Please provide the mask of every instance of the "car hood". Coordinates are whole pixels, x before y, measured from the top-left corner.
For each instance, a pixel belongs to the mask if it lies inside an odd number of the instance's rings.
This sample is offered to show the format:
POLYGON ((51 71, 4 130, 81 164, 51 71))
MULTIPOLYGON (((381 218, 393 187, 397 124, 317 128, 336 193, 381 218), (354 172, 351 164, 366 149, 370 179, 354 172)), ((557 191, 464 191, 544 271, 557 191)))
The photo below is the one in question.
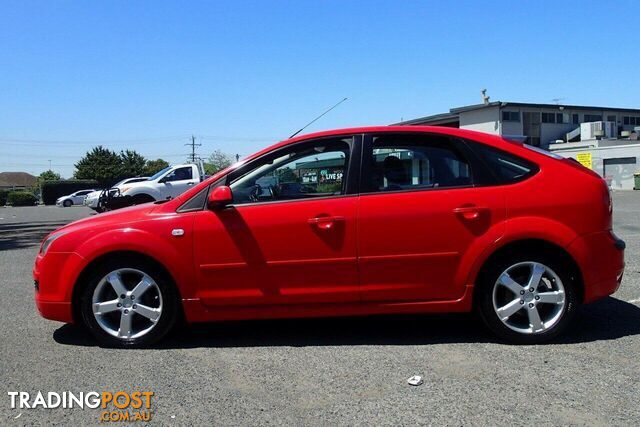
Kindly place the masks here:
POLYGON ((145 181, 137 182, 133 183, 123 184, 118 187, 119 189, 126 188, 130 188, 139 187, 148 186, 150 182, 156 183, 156 181, 147 181, 149 180, 145 181))
POLYGON ((85 229, 92 229, 108 225, 112 225, 115 227, 120 224, 135 222, 143 219, 155 209, 157 205, 153 203, 148 203, 140 205, 134 206, 107 212, 72 222, 54 231, 53 233, 64 232, 70 232, 79 231, 85 229))

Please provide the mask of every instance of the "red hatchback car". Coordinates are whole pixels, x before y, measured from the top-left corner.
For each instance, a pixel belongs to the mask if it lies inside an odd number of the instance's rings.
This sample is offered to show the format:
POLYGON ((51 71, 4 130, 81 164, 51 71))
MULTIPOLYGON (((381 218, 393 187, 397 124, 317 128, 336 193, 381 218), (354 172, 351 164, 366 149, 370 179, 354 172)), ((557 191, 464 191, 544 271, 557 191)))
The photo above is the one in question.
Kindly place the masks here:
POLYGON ((518 343, 538 343, 555 337, 568 326, 579 304, 592 302, 615 292, 622 280, 624 243, 612 233, 612 201, 604 180, 579 164, 538 149, 485 134, 443 127, 367 127, 321 132, 280 142, 221 172, 173 200, 140 205, 78 221, 54 231, 43 240, 34 268, 36 306, 46 319, 85 324, 102 344, 131 347, 147 345, 163 337, 181 315, 189 322, 241 319, 441 312, 465 312, 476 309, 490 329, 504 339, 518 343))

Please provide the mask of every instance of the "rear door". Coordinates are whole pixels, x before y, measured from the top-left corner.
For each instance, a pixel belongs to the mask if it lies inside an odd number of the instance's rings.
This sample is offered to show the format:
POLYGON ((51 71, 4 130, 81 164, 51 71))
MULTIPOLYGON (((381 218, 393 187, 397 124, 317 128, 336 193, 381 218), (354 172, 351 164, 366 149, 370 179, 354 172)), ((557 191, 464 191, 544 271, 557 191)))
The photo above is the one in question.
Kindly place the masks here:
POLYGON ((359 215, 358 238, 359 268, 363 301, 418 301, 456 299, 463 296, 466 281, 457 276, 461 260, 472 243, 494 227, 502 227, 505 214, 504 196, 493 186, 478 186, 479 175, 488 173, 477 162, 463 142, 436 135, 402 133, 374 135, 365 138, 359 215))

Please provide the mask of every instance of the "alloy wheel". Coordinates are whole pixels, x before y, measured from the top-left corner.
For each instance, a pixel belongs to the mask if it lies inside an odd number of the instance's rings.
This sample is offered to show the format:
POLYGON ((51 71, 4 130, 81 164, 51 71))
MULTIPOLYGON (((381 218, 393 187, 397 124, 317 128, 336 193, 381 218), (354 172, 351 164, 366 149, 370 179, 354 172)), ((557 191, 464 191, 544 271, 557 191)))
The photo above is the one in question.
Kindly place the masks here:
POLYGON ((129 268, 122 268, 110 272, 101 279, 93 292, 92 301, 92 308, 94 317, 100 327, 106 332, 112 336, 122 340, 128 340, 141 337, 149 333, 156 325, 160 319, 163 307, 162 294, 158 285, 149 275, 140 270, 129 268))
POLYGON ((550 267, 538 262, 528 261, 515 264, 507 268, 498 278, 493 287, 493 307, 496 314, 503 324, 512 330, 524 334, 538 334, 553 328, 560 320, 566 308, 566 298, 565 289, 559 276, 550 267))

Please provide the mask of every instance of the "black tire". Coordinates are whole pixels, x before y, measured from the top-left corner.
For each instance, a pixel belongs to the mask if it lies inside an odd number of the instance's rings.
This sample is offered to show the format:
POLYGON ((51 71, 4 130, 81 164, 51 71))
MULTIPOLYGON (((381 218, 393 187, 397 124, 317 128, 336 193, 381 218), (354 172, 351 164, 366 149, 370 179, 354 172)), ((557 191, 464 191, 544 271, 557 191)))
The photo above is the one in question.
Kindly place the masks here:
MULTIPOLYGON (((537 344, 547 342, 554 339, 563 333, 571 324, 575 316, 579 303, 578 284, 570 266, 561 260, 538 254, 532 255, 514 254, 493 262, 482 271, 478 279, 475 302, 476 308, 484 322, 493 333, 505 341, 516 344, 537 344), (549 328, 533 333, 523 333, 512 329, 502 321, 494 308, 494 289, 503 272, 510 268, 526 262, 533 262, 542 264, 550 269, 559 278, 564 289, 564 307, 558 311, 560 317, 549 328)), ((527 306, 535 301, 526 301, 518 316, 528 316, 523 322, 529 322, 527 306)), ((546 291, 545 286, 553 286, 552 279, 545 282, 541 282, 542 290, 546 291)), ((544 305, 539 308, 541 310, 549 305, 544 305)), ((529 291, 525 286, 525 296, 529 291)), ((555 310, 555 306, 551 305, 551 309, 555 310)), ((514 299, 521 298, 516 295, 514 299)))
POLYGON ((155 202, 155 199, 151 196, 147 194, 139 194, 132 196, 132 201, 134 205, 137 205, 151 202, 155 202))
POLYGON ((71 207, 73 205, 73 201, 71 200, 66 200, 63 202, 63 206, 66 207, 71 207))
MULTIPOLYGON (((146 347, 162 339, 174 326, 180 312, 179 307, 179 298, 173 281, 153 263, 142 259, 138 260, 134 258, 130 260, 110 260, 101 264, 87 276, 87 280, 79 285, 84 286, 79 297, 79 310, 83 322, 96 339, 100 345, 108 347, 125 348, 139 348, 146 347), (104 277, 111 272, 120 269, 135 269, 143 272, 155 281, 161 294, 162 306, 161 315, 151 330, 142 336, 130 339, 118 338, 105 331, 98 323, 92 309, 92 298, 96 288, 104 277)), ((130 316, 134 316, 133 311, 130 316)))

